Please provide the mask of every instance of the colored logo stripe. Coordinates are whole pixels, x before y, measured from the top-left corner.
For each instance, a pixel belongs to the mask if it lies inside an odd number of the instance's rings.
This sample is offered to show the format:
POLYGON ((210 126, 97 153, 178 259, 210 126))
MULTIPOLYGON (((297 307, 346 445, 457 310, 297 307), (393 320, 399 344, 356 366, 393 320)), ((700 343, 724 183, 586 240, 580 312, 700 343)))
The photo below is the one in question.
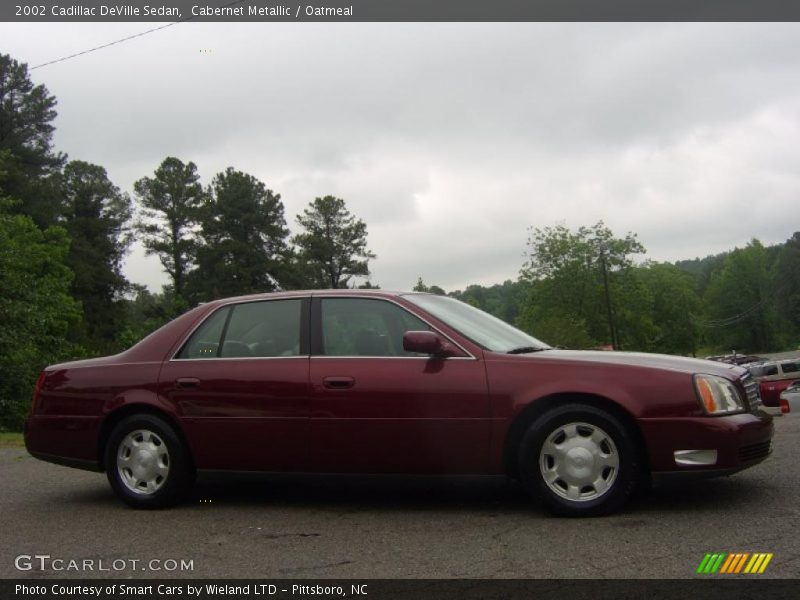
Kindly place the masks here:
POLYGON ((726 555, 723 553, 716 553, 712 554, 706 554, 699 567, 698 568, 697 573, 716 573, 726 555))
POLYGON ((750 574, 762 574, 773 557, 773 553, 707 553, 702 560, 696 571, 699 574, 714 574, 718 572, 721 574, 737 574, 741 573, 750 574))
POLYGON ((722 573, 728 573, 736 555, 734 554, 729 554, 720 571, 722 573))
POLYGON ((710 559, 711 555, 707 553, 701 562, 696 572, 699 574, 700 573, 704 573, 707 565, 710 559))
POLYGON ((754 554, 752 559, 745 569, 744 573, 763 573, 767 566, 773 555, 772 553, 767 554, 763 553, 761 554, 754 554))
POLYGON ((749 555, 748 553, 737 553, 732 555, 733 559, 729 565, 728 569, 722 571, 722 573, 738 573, 742 568, 749 555))

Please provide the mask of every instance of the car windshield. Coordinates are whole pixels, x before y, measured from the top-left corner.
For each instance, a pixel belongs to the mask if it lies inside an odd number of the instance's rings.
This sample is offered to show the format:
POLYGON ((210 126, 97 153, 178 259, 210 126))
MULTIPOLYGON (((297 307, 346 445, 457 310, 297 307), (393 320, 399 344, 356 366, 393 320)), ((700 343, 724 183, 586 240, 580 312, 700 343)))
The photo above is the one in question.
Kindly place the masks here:
POLYGON ((505 353, 516 353, 533 352, 550 349, 547 344, 521 331, 501 320, 467 304, 448 297, 425 294, 408 294, 405 298, 445 323, 475 343, 490 351, 505 353))

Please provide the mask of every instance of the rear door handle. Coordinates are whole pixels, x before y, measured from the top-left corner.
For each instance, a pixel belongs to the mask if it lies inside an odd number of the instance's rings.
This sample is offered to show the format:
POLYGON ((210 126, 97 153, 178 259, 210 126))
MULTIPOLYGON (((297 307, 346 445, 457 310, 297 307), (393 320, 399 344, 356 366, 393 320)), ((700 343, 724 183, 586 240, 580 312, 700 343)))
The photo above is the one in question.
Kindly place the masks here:
POLYGON ((188 388, 194 388, 199 387, 201 381, 197 378, 177 378, 176 383, 177 387, 185 389, 188 388))
POLYGON ((348 389, 353 387, 355 383, 354 377, 339 376, 341 377, 327 377, 323 378, 323 386, 328 389, 348 389))

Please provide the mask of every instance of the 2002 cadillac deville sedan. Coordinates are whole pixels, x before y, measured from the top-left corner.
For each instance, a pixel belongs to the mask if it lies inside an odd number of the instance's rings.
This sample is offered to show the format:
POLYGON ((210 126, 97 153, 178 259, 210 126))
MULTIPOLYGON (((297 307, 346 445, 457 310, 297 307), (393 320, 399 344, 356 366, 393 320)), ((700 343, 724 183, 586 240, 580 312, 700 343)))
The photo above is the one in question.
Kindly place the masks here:
POLYGON ((720 363, 660 355, 557 350, 491 316, 450 298, 425 294, 341 290, 266 294, 214 301, 187 312, 119 355, 50 366, 39 376, 25 433, 27 450, 38 459, 105 472, 113 489, 127 504, 142 508, 169 506, 185 498, 199 470, 445 474, 507 474, 520 480, 526 489, 559 515, 594 515, 618 510, 638 486, 662 475, 723 475, 754 465, 769 456, 773 431, 771 417, 762 412, 757 386, 741 368, 720 363))

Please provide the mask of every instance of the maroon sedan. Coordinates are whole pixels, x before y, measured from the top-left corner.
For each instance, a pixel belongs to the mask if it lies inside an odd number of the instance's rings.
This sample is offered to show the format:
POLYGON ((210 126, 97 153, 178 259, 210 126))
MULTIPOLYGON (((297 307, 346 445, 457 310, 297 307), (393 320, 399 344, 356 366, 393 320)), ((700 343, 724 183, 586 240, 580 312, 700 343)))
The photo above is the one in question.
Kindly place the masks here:
POLYGON ((175 504, 187 495, 198 472, 213 470, 280 472, 335 472, 442 474, 509 474, 558 515, 593 515, 618 510, 639 486, 659 476, 728 474, 753 465, 769 456, 773 431, 771 417, 762 412, 757 387, 743 368, 707 361, 647 354, 557 350, 487 314, 451 298, 424 294, 353 290, 266 294, 214 301, 190 310, 120 355, 49 366, 39 377, 25 434, 27 448, 36 458, 106 473, 113 490, 128 504, 145 509, 175 504))

